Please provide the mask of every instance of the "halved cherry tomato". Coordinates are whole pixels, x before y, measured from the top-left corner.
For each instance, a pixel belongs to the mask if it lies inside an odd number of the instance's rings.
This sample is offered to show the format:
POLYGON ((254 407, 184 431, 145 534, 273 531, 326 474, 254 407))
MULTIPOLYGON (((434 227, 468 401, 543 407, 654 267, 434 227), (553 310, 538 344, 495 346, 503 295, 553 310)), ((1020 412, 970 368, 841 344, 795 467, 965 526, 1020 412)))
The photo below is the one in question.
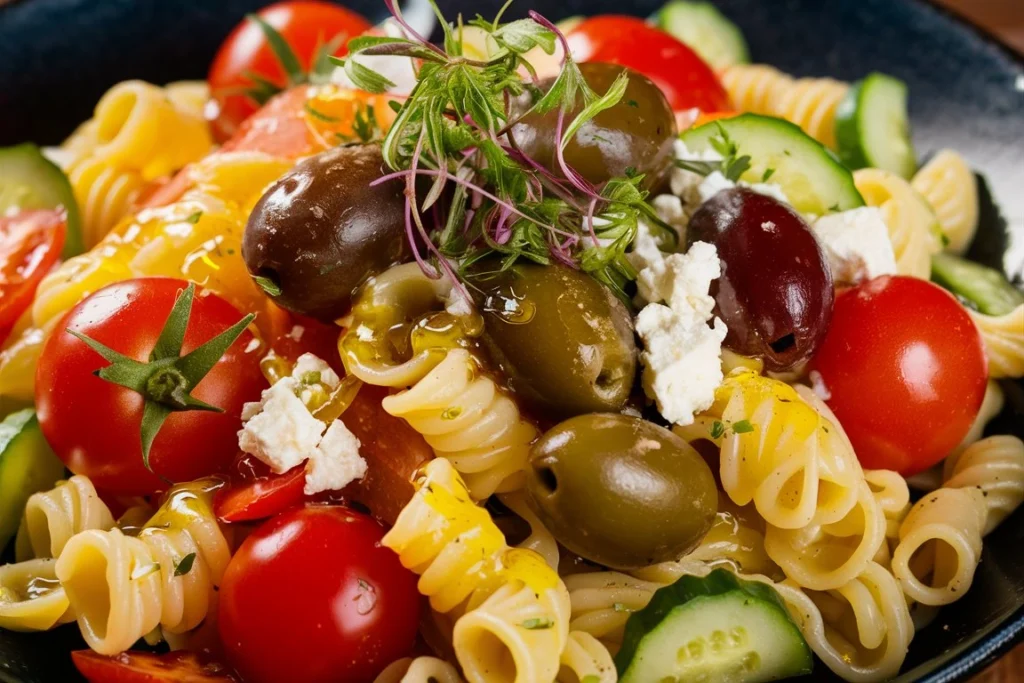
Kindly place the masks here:
POLYGON ((304 501, 305 466, 300 465, 282 474, 275 474, 263 463, 251 455, 240 453, 231 473, 242 472, 241 478, 219 491, 215 500, 214 509, 219 520, 228 523, 265 519, 304 501))
POLYGON ((263 524, 243 542, 227 567, 219 592, 219 627, 227 658, 248 683, 278 683, 282 681, 368 683, 391 662, 408 654, 414 646, 418 626, 419 598, 416 575, 403 567, 395 553, 380 544, 385 530, 371 517, 341 506, 309 505, 282 513, 263 524))
MULTIPOLYGON (((221 142, 234 135, 242 122, 257 110, 257 104, 241 91, 254 85, 252 75, 283 88, 287 86, 287 75, 259 26, 246 19, 232 31, 219 49, 211 65, 208 80, 212 94, 219 107, 219 113, 213 123, 215 133, 221 142)), ((261 10, 257 15, 277 31, 290 46, 304 72, 309 70, 311 62, 319 47, 333 40, 341 42, 334 54, 341 55, 346 52, 348 39, 371 29, 371 24, 359 14, 332 3, 307 0, 290 0, 273 4, 261 10)))
POLYGON ((703 111, 720 111, 730 108, 727 94, 713 71, 694 51, 672 36, 636 17, 616 15, 599 15, 581 21, 567 36, 571 52, 577 61, 607 62, 622 65, 643 73, 662 89, 675 112, 695 108, 703 111))
POLYGON ((865 468, 895 470, 906 476, 925 470, 949 454, 961 441, 978 413, 986 388, 987 364, 980 335, 968 313, 952 295, 932 283, 915 278, 885 276, 842 292, 836 297, 831 325, 812 363, 828 396, 827 402, 849 436, 860 461, 865 468))
MULTIPOLYGON (((241 426, 241 409, 245 402, 258 400, 266 383, 259 367, 261 347, 246 329, 190 392, 193 397, 224 410, 220 413, 194 410, 170 413, 157 434, 150 453, 151 472, 143 464, 140 434, 145 400, 139 392, 104 380, 93 373, 110 364, 84 342, 65 330, 71 329, 139 362, 148 361, 179 293, 189 285, 185 281, 168 278, 147 278, 120 282, 97 291, 75 306, 46 341, 37 366, 35 395, 39 421, 47 441, 72 472, 89 476, 98 488, 115 494, 144 495, 167 487, 164 479, 187 481, 226 469, 237 450, 237 432, 241 426)), ((197 288, 181 350, 185 355, 238 322, 243 317, 231 304, 210 292, 197 288)))
POLYGON ((29 306, 39 283, 60 257, 64 244, 66 229, 66 219, 63 212, 55 210, 32 210, 20 212, 12 216, 0 216, 0 341, 29 306))
POLYGON ((237 683, 238 679, 222 664, 213 661, 203 662, 196 653, 183 651, 159 655, 141 652, 126 652, 113 657, 100 655, 90 650, 78 650, 71 653, 72 660, 80 673, 91 683, 237 683))

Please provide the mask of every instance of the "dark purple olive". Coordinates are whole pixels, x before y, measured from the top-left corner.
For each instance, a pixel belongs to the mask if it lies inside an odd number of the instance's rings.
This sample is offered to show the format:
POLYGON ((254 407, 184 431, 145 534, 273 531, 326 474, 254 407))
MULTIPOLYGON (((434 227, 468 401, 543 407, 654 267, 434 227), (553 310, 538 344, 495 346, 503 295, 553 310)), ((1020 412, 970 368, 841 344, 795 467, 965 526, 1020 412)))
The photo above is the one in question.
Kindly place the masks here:
POLYGON ((391 182, 372 187, 370 183, 383 175, 384 165, 379 145, 354 145, 333 148, 303 161, 271 186, 255 207, 248 221, 243 239, 242 253, 249 271, 278 304, 289 310, 331 322, 349 312, 353 292, 370 276, 403 259, 407 253, 403 214, 404 208, 403 183, 391 182))
MULTIPOLYGON (((616 65, 593 62, 579 65, 584 78, 594 91, 603 95, 623 70, 629 75, 625 93, 619 103, 600 113, 581 127, 564 151, 565 162, 592 183, 597 184, 632 173, 645 174, 644 185, 650 188, 663 176, 671 164, 673 144, 677 132, 674 114, 664 94, 651 80, 638 72, 616 65)), ((517 146, 527 155, 554 172, 559 172, 555 152, 555 135, 557 115, 555 111, 544 115, 529 115, 511 129, 511 135, 517 146)), ((533 105, 534 98, 528 92, 513 103, 512 114, 516 116, 533 105)), ((582 107, 578 107, 566 115, 564 125, 568 125, 582 107)), ((554 78, 540 83, 540 91, 549 90, 554 78)))
POLYGON ((833 285, 830 270, 811 230, 802 218, 785 204, 748 189, 736 188, 720 192, 701 206, 691 219, 687 233, 688 244, 702 240, 715 245, 721 261, 722 275, 711 287, 716 301, 716 313, 729 327, 724 346, 740 354, 761 357, 770 370, 785 370, 810 357, 823 339, 832 315, 833 303, 833 285))

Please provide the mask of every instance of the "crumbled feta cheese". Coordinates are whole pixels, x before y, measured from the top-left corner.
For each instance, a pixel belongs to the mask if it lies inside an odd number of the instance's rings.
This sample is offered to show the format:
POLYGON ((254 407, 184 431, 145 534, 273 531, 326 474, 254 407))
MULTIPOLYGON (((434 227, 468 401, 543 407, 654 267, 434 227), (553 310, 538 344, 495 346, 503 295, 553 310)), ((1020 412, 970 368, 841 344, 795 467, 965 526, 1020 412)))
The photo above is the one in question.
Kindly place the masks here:
POLYGON ((457 317, 468 316, 472 314, 474 309, 472 302, 461 287, 453 286, 447 296, 445 309, 447 313, 457 317))
POLYGON ((824 216, 813 223, 813 230, 828 259, 832 272, 835 283, 855 284, 861 281, 897 272, 895 257, 887 227, 878 208, 874 207, 861 207, 854 209, 824 216))
POLYGON ((243 414, 249 416, 238 436, 240 449, 255 456, 266 464, 276 473, 282 473, 302 463, 316 448, 326 427, 323 422, 314 418, 295 392, 301 383, 291 377, 281 379, 263 393, 260 403, 246 403, 243 414))
POLYGON ((744 187, 763 195, 771 197, 785 204, 789 204, 789 201, 779 185, 772 183, 749 183, 742 180, 734 182, 725 177, 720 171, 714 171, 705 178, 696 189, 701 203, 706 202, 721 191, 735 187, 744 187))
POLYGON ((331 389, 335 389, 340 383, 340 379, 331 367, 322 359, 311 353, 304 353, 297 359, 292 371, 291 376, 302 382, 310 373, 317 377, 315 381, 319 381, 331 389))
POLYGON ((310 455, 307 462, 304 494, 310 495, 329 490, 341 490, 350 483, 363 477, 367 470, 367 463, 359 454, 360 442, 341 420, 336 420, 327 430, 319 444, 310 455))
POLYGON ((627 259, 638 272, 648 268, 657 267, 664 262, 665 255, 662 251, 660 242, 652 232, 648 224, 640 219, 631 251, 626 255, 627 259))
POLYGON ((685 244, 689 217, 680 198, 671 194, 663 194, 655 197, 650 203, 660 219, 673 228, 677 234, 677 243, 681 245, 685 244))
MULTIPOLYGON (((375 71, 391 81, 395 85, 387 91, 392 94, 404 96, 410 94, 417 82, 415 63, 411 58, 382 55, 378 56, 368 55, 360 55, 352 58, 360 64, 375 71)), ((394 19, 388 19, 380 25, 384 35, 396 38, 407 38, 403 29, 394 19)), ((338 67, 332 72, 331 81, 344 87, 356 88, 346 73, 343 67, 338 67)))
POLYGON ((713 403, 715 390, 723 380, 721 365, 721 344, 728 332, 724 322, 713 316, 714 300, 708 293, 712 281, 720 276, 720 263, 714 245, 697 241, 686 254, 671 254, 653 267, 644 268, 637 281, 642 295, 650 302, 637 317, 635 327, 644 344, 641 360, 644 366, 643 381, 645 393, 655 401, 661 414, 671 422, 683 425, 692 424, 694 413, 708 408, 713 403))

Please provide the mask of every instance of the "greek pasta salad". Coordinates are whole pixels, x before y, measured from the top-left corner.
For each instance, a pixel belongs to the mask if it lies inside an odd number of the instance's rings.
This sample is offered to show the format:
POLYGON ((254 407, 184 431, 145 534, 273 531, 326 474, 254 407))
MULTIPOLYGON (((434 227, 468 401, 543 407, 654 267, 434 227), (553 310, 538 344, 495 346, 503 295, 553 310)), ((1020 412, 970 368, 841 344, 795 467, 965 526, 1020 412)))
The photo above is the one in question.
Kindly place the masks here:
POLYGON ((753 683, 830 672, 850 682, 886 681, 899 673, 914 635, 970 589, 986 536, 1024 501, 1024 442, 985 428, 1004 408, 1004 382, 1024 376, 1024 293, 1000 272, 964 258, 980 217, 976 177, 958 151, 913 149, 904 82, 879 72, 855 82, 794 77, 750 60, 742 33, 708 2, 673 0, 650 19, 608 15, 552 21, 534 10, 522 17, 442 17, 431 43, 387 0, 390 18, 378 26, 336 4, 286 0, 248 17, 222 43, 205 82, 118 82, 59 148, 24 144, 0 150, 0 532, 10 563, 0 566, 0 629, 38 632, 76 623, 85 645, 69 656, 90 682, 195 681, 401 683, 753 683))

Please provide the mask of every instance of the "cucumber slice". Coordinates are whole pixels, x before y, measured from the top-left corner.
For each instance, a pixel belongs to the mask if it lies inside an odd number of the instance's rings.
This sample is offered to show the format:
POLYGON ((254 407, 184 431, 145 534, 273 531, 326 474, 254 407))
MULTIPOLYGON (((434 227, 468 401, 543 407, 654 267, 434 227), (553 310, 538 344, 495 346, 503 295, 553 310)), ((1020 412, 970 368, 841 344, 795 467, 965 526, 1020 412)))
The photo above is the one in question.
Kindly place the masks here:
POLYGON ((627 623, 622 648, 615 659, 621 683, 681 682, 703 680, 719 683, 759 683, 810 673, 813 665, 811 651, 775 591, 765 584, 741 580, 727 570, 717 569, 704 578, 684 576, 675 583, 657 591, 646 608, 630 616, 627 623))
POLYGON ((731 65, 749 63, 749 51, 742 33, 736 25, 727 18, 712 4, 704 1, 673 0, 661 8, 656 17, 657 25, 692 49, 716 71, 731 65))
POLYGON ((1002 273, 992 268, 946 253, 933 255, 931 265, 932 280, 971 303, 981 312, 988 315, 999 316, 1009 313, 1024 302, 1024 294, 1012 285, 1002 273))
POLYGON ((716 143, 721 146, 723 133, 736 146, 738 155, 750 156, 751 167, 743 174, 742 179, 752 183, 761 182, 766 176, 770 176, 770 182, 779 184, 792 205, 800 212, 818 215, 860 207, 864 202, 854 183, 852 173, 834 158, 824 146, 803 132, 799 126, 782 119, 752 114, 745 114, 732 118, 715 121, 684 132, 680 137, 689 150, 696 152, 715 151, 716 143))
POLYGON ((836 135, 840 159, 851 169, 870 167, 889 170, 909 180, 917 169, 917 161, 910 135, 910 127, 907 109, 907 85, 898 79, 881 73, 873 73, 853 85, 837 109, 836 118, 836 135))
POLYGON ((25 409, 7 416, 0 424, 0 550, 4 547, 17 530, 28 498, 36 492, 50 488, 64 476, 64 465, 53 452, 42 433, 34 409, 25 409))
POLYGON ((38 147, 30 142, 0 149, 0 215, 7 215, 22 209, 49 209, 63 207, 67 213, 67 226, 63 257, 68 258, 80 253, 84 250, 78 207, 70 183, 62 170, 44 156, 38 147))

